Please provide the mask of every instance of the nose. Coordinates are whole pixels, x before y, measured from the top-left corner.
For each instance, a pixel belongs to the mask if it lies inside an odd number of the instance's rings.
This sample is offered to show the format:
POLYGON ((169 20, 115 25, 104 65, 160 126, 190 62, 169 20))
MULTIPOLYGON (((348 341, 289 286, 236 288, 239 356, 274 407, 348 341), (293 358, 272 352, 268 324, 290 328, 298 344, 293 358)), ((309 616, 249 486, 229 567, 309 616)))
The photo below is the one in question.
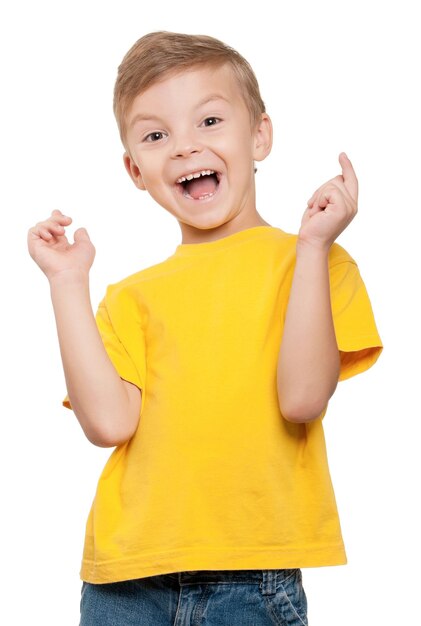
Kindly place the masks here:
POLYGON ((180 135, 175 138, 174 143, 172 154, 173 158, 179 159, 187 157, 202 152, 202 147, 198 140, 195 138, 193 133, 185 133, 182 135, 180 135))

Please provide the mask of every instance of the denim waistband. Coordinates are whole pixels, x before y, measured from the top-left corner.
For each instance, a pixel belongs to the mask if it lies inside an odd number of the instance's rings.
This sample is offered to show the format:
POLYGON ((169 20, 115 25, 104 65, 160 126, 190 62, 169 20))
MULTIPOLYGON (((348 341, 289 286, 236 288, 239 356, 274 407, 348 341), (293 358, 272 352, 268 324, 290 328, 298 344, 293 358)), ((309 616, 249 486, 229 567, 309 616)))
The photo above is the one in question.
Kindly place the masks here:
POLYGON ((268 570, 218 570, 184 571, 168 574, 169 577, 178 581, 180 586, 193 584, 222 583, 260 583, 263 594, 271 594, 275 593, 277 583, 284 581, 292 575, 296 570, 294 569, 270 569, 268 570))

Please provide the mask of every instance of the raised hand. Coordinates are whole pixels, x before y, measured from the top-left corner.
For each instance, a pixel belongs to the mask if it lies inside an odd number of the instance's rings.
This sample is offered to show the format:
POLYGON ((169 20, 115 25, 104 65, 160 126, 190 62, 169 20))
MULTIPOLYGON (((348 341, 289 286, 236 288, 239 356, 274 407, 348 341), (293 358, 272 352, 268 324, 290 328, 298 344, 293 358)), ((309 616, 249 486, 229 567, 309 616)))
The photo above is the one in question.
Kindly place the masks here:
POLYGON ((50 280, 59 274, 73 272, 80 274, 88 274, 95 257, 95 249, 85 228, 80 228, 74 232, 74 243, 70 244, 65 234, 65 226, 69 226, 72 221, 70 217, 64 215, 58 210, 53 210, 50 217, 43 221, 38 223, 28 231, 28 249, 30 255, 50 280))
POLYGON ((349 224, 357 213, 358 197, 358 182, 352 164, 344 152, 339 155, 339 162, 342 168, 342 174, 335 177, 318 188, 307 203, 307 208, 303 216, 298 236, 299 242, 304 242, 323 249, 329 249, 332 244, 338 236, 349 224))

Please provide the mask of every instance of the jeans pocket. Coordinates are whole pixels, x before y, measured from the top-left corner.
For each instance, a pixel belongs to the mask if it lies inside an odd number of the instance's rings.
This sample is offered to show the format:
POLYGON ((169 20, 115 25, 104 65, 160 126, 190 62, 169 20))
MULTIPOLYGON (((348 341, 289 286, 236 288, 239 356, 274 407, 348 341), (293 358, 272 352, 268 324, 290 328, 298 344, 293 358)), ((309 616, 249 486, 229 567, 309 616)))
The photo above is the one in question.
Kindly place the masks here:
POLYGON ((287 571, 281 570, 278 575, 275 594, 265 595, 265 599, 269 613, 273 621, 276 626, 284 625, 293 626, 308 626, 307 609, 307 600, 302 581, 302 574, 300 569, 293 569, 287 571))

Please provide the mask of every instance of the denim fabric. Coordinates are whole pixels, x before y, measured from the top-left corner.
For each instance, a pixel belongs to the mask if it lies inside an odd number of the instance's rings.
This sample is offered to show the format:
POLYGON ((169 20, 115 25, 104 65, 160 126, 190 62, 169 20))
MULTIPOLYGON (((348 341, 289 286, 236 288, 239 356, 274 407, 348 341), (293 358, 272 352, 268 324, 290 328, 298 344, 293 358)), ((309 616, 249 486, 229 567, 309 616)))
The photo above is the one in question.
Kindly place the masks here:
POLYGON ((81 612, 80 626, 308 626, 306 597, 302 584, 301 569, 257 570, 186 571, 106 584, 94 584, 83 582, 80 602, 81 612))

